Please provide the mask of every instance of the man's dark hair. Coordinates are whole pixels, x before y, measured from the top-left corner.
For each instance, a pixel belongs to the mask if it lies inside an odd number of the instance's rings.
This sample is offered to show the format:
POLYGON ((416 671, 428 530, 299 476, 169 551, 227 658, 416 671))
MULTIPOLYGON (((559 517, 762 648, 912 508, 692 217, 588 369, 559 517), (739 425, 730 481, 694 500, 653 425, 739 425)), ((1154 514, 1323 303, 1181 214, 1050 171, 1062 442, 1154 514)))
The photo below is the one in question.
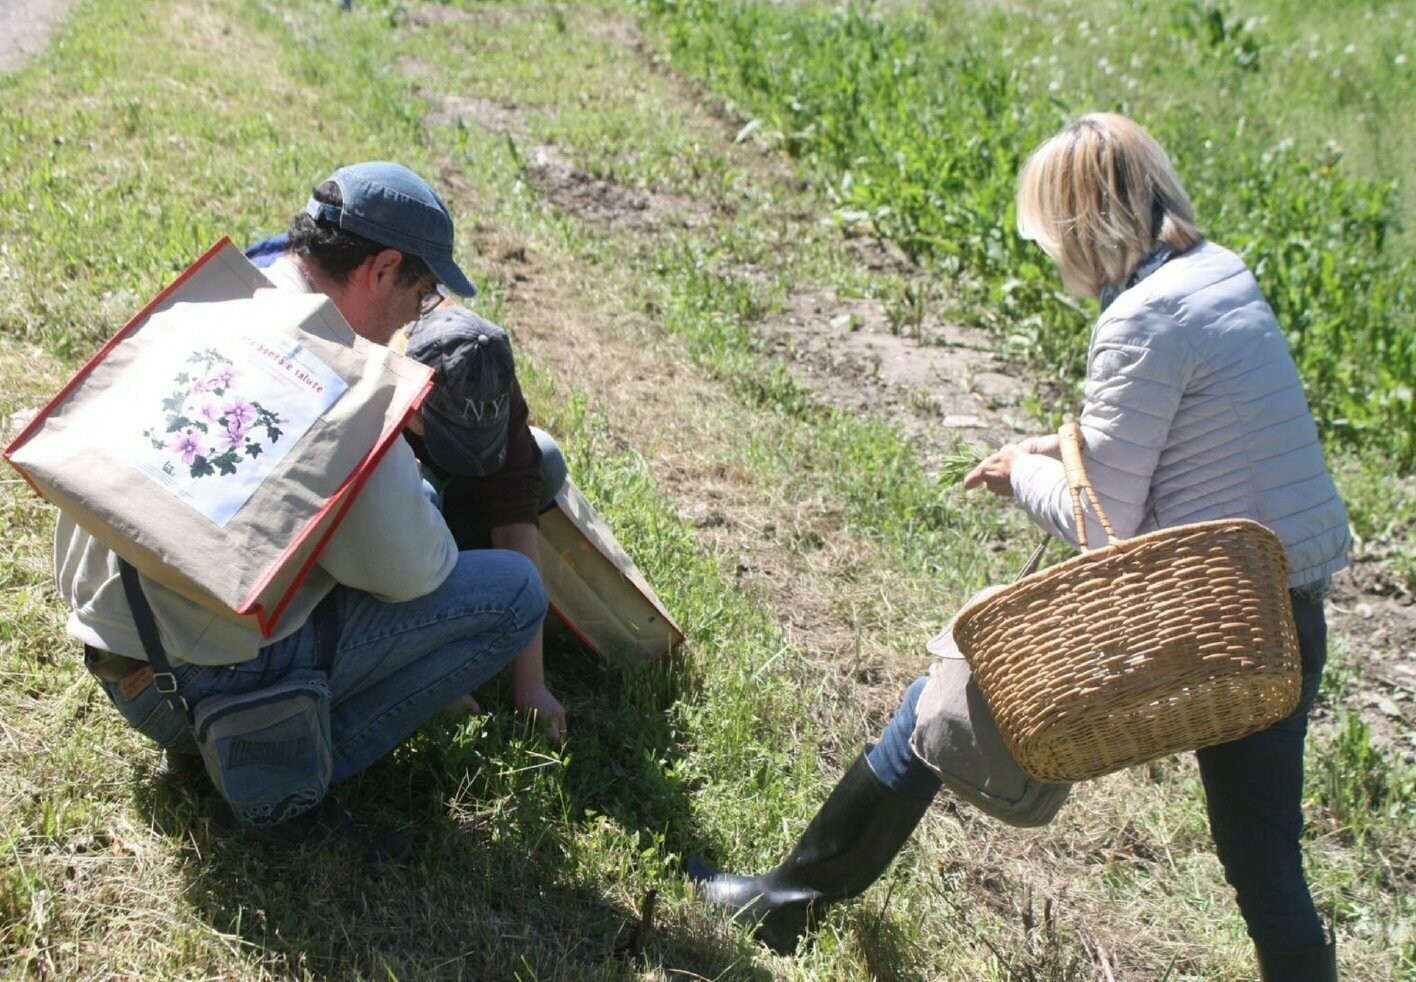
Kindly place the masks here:
MULTIPOLYGON (((302 211, 293 220, 288 232, 290 250, 302 258, 313 260, 325 273, 338 282, 345 282, 352 271, 370 257, 389 247, 329 223, 319 221, 302 211)), ((402 259, 397 276, 399 284, 409 285, 427 278, 432 271, 420 257, 400 250, 402 259)), ((337 183, 330 181, 319 186, 312 195, 316 201, 338 207, 343 205, 342 193, 337 183)))

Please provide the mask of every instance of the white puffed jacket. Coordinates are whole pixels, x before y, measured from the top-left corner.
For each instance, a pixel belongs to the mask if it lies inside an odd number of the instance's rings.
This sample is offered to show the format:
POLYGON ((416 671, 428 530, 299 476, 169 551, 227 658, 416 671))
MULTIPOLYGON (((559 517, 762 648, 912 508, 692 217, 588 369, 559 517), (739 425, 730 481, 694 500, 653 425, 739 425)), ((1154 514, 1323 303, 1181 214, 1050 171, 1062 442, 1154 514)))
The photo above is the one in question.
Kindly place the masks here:
MULTIPOLYGON (((1274 531, 1286 548, 1293 588, 1320 581, 1346 565, 1350 537, 1346 512, 1328 469, 1288 343, 1252 275, 1237 254, 1204 241, 1125 290, 1102 312, 1092 334, 1081 422, 1086 470, 1118 537, 1204 520, 1239 517, 1256 520, 1274 531)), ((1047 531, 1076 544, 1078 540, 1062 463, 1049 455, 1019 454, 1012 465, 1011 482, 1017 502, 1047 531)), ((1088 538, 1093 546, 1105 543, 1104 532, 1089 513, 1088 538)))

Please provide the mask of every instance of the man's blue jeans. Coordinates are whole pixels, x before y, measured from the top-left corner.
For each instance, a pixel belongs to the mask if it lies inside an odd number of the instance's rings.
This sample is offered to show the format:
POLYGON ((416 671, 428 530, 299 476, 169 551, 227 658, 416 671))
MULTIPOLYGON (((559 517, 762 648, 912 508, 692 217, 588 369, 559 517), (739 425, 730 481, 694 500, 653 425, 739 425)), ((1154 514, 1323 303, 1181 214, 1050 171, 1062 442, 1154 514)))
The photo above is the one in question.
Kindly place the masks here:
MULTIPOLYGON (((1273 952, 1299 952, 1322 947, 1326 940, 1304 876, 1301 855, 1303 755, 1309 713, 1318 689, 1326 659, 1326 626, 1322 599, 1294 590, 1291 596, 1302 661, 1302 689, 1299 705, 1291 715, 1257 734, 1197 752, 1212 834, 1227 880, 1234 889, 1252 940, 1260 947, 1273 952)), ((916 707, 926 681, 923 677, 910 686, 900 707, 866 758, 883 785, 903 796, 928 800, 942 787, 938 777, 912 753, 909 742, 916 723, 916 707)))
MULTIPOLYGON (((294 675, 325 678, 331 693, 330 722, 334 783, 349 778, 387 754, 437 711, 492 678, 524 649, 545 616, 546 596, 533 564, 518 553, 500 549, 461 553, 456 567, 441 587, 426 596, 403 603, 385 603, 359 591, 337 586, 329 602, 334 605, 337 634, 332 665, 327 671, 320 666, 313 617, 291 636, 264 647, 252 661, 218 667, 181 664, 176 669, 181 692, 194 705, 205 697, 256 691, 294 675)), ((101 681, 104 688, 124 717, 138 730, 164 746, 193 750, 186 721, 167 706, 152 684, 128 699, 118 682, 101 681)))

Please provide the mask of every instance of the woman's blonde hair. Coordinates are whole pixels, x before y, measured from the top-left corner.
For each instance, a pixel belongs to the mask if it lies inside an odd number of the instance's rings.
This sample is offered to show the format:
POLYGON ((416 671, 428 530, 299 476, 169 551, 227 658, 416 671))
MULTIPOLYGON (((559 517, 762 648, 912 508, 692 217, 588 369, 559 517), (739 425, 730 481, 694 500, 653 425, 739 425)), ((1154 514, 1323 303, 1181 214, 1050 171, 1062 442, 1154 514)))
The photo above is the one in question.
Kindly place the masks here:
POLYGON ((1097 112, 1083 117, 1042 143, 1030 156, 1020 172, 1017 200, 1017 222, 1020 235, 1036 242, 1058 266, 1065 285, 1079 296, 1098 297, 1104 287, 1123 285, 1141 261, 1162 243, 1181 253, 1204 239, 1195 223, 1192 205, 1165 151, 1142 127, 1122 115, 1097 112))

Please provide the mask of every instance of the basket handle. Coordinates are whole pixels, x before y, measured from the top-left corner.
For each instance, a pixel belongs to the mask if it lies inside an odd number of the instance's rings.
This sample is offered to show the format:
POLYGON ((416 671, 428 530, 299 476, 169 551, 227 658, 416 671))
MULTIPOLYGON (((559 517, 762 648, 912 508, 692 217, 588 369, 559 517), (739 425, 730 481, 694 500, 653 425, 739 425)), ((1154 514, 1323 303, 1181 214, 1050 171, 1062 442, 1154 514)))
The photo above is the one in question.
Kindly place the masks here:
POLYGON ((1088 550, 1087 527, 1082 502, 1082 492, 1085 491, 1097 518, 1107 536, 1108 544, 1116 540, 1116 535, 1086 474, 1083 461, 1082 438, 1079 421, 1069 418, 1059 430, 1060 452, 1072 501, 1074 517, 1081 549, 1088 550))

